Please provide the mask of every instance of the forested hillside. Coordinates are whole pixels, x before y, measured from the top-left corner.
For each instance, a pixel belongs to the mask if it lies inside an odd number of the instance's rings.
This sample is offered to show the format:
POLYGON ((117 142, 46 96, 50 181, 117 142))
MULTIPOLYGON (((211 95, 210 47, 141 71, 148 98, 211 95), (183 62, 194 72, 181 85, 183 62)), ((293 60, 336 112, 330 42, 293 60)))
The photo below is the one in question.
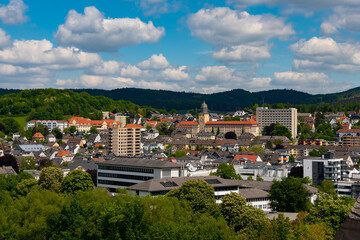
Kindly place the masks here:
POLYGON ((76 93, 70 90, 42 89, 36 89, 34 90, 25 90, 15 93, 7 94, 0 96, 0 115, 3 117, 28 116, 27 120, 38 119, 56 119, 58 120, 65 119, 69 116, 80 116, 93 119, 101 119, 101 114, 100 110, 107 111, 128 112, 132 115, 136 113, 144 113, 153 108, 145 107, 141 107, 128 101, 122 100, 115 100, 102 96, 92 96, 86 92, 76 93))

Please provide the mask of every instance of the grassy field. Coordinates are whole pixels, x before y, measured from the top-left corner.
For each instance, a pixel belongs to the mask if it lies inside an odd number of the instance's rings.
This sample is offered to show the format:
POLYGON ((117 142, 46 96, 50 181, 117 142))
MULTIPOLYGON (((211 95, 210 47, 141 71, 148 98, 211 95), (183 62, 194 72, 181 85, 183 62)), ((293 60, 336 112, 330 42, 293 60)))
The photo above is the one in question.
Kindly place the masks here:
POLYGON ((20 124, 21 129, 25 128, 28 116, 18 116, 14 117, 10 116, 1 116, 0 114, 0 120, 4 118, 12 118, 20 124))

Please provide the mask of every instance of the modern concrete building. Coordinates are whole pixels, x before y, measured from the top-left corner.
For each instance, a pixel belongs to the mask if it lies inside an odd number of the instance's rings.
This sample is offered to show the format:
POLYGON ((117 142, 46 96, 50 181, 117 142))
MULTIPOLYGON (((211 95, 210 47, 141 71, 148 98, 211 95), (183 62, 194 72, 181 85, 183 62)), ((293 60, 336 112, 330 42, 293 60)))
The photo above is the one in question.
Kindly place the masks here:
POLYGON ((279 123, 289 129, 292 135, 292 138, 296 138, 297 134, 297 109, 295 108, 283 109, 269 109, 266 107, 259 107, 257 108, 256 109, 256 121, 259 125, 259 129, 260 133, 261 133, 264 127, 270 125, 274 123, 279 123))
POLYGON ((181 187, 183 183, 189 180, 203 180, 214 188, 214 198, 216 199, 216 203, 222 203, 221 198, 228 194, 233 192, 239 194, 245 198, 248 204, 265 211, 271 211, 269 194, 264 190, 252 187, 244 187, 239 181, 235 180, 224 179, 216 176, 200 176, 196 177, 180 177, 176 178, 154 179, 134 185, 127 188, 140 196, 144 196, 148 195, 155 196, 164 195, 171 190, 178 187, 181 187))
POLYGON ((113 126, 109 130, 109 147, 111 152, 115 154, 115 156, 141 156, 141 130, 142 126, 138 124, 127 124, 124 128, 114 122, 113 126))
POLYGON ((180 175, 181 166, 177 164, 168 161, 164 161, 144 158, 116 158, 112 160, 107 160, 103 162, 97 162, 97 179, 98 187, 104 187, 109 188, 110 192, 116 192, 116 188, 125 188, 148 180, 166 178, 179 177, 180 175))
POLYGON ((344 160, 341 158, 337 158, 335 159, 333 158, 317 157, 315 158, 305 158, 303 162, 303 169, 304 177, 308 177, 312 180, 314 184, 319 185, 321 185, 322 181, 327 180, 331 180, 336 185, 339 180, 340 182, 341 178, 341 162, 344 160))

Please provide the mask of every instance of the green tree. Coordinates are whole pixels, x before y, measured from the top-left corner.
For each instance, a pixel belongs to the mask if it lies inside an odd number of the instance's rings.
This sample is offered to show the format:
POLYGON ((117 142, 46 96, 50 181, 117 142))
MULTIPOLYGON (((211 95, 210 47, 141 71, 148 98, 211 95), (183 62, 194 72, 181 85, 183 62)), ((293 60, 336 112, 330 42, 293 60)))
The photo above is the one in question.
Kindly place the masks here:
POLYGON ((48 167, 43 169, 42 169, 41 173, 40 171, 39 181, 38 183, 41 188, 55 191, 56 192, 60 192, 61 187, 61 183, 63 179, 63 173, 61 170, 61 169, 54 167, 48 167))
POLYGON ((20 130, 20 126, 18 122, 15 119, 11 118, 4 118, 6 119, 2 119, 1 122, 3 125, 5 129, 5 131, 4 129, 5 134, 11 134, 16 132, 20 130))
POLYGON ((233 165, 225 163, 221 163, 218 167, 217 172, 216 170, 216 175, 222 178, 227 179, 235 179, 236 173, 236 172, 233 165))
POLYGON ((266 219, 265 214, 262 210, 253 207, 246 204, 246 200, 237 193, 226 194, 222 199, 222 203, 220 205, 220 211, 227 222, 228 222, 229 226, 234 228, 236 232, 241 232, 250 235, 254 235, 258 238, 264 226, 268 223, 268 219, 266 219))
POLYGON ((289 162, 293 163, 294 161, 295 163, 295 157, 291 154, 289 157, 289 162))
POLYGON ((30 169, 35 169, 35 165, 37 161, 36 158, 35 158, 31 156, 25 156, 27 157, 22 157, 21 160, 21 170, 30 169))
POLYGON ((174 154, 174 157, 178 158, 181 157, 186 156, 186 152, 183 150, 176 150, 174 154))
POLYGON ((250 147, 250 149, 249 147, 247 151, 250 152, 261 154, 264 153, 264 150, 262 146, 260 145, 254 145, 250 147))
POLYGON ((302 179, 291 177, 284 178, 280 181, 275 180, 271 186, 270 192, 269 192, 271 204, 271 209, 282 212, 292 212, 307 211, 311 207, 311 203, 308 197, 308 191, 303 184, 302 179))
POLYGON ((337 199, 337 192, 336 192, 334 183, 330 180, 324 180, 318 188, 319 192, 327 194, 334 199, 337 199))
POLYGON ((74 171, 69 172, 65 178, 63 180, 61 184, 61 191, 66 194, 73 194, 78 191, 86 191, 94 189, 94 185, 91 176, 87 173, 80 170, 72 170, 74 171))
POLYGON ((31 190, 33 188, 38 184, 37 180, 33 179, 35 178, 32 178, 28 179, 24 179, 19 182, 16 187, 16 191, 17 195, 24 196, 26 196, 31 190))
POLYGON ((252 175, 248 176, 247 181, 253 181, 254 180, 252 176, 250 176, 252 175))
POLYGON ((316 157, 320 157, 328 152, 328 148, 327 150, 324 146, 319 147, 321 148, 311 150, 309 153, 309 156, 316 157))
POLYGON ((329 237, 333 238, 337 231, 338 231, 342 224, 349 214, 352 207, 355 202, 353 199, 345 197, 341 197, 337 199, 325 198, 315 204, 310 210, 308 214, 305 219, 306 221, 314 224, 321 223, 325 224, 329 228, 333 230, 331 232, 329 237))
POLYGON ((93 125, 90 129, 90 133, 95 134, 97 133, 97 128, 94 126, 93 125))
POLYGON ((167 193, 166 196, 171 197, 175 197, 180 200, 184 200, 188 201, 189 205, 194 212, 205 213, 203 212, 213 213, 216 211, 217 207, 215 199, 214 188, 202 180, 189 180, 183 183, 181 187, 176 188, 167 193))
POLYGON ((71 126, 70 125, 69 130, 72 134, 76 132, 77 130, 75 126, 71 126))

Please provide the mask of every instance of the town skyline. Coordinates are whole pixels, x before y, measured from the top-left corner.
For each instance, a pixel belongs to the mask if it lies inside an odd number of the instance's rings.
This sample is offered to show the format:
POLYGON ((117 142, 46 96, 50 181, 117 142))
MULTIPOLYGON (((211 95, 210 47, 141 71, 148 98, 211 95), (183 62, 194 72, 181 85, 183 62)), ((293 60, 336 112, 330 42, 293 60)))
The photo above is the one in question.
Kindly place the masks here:
POLYGON ((130 87, 206 93, 220 92, 235 89, 244 89, 252 92, 273 89, 292 89, 313 94, 338 92, 357 87, 357 75, 360 65, 358 58, 360 51, 357 14, 360 4, 353 1, 301 1, 252 1, 244 0, 210 1, 165 0, 89 1, 78 2, 64 1, 54 9, 54 3, 43 1, 9 0, 0 5, 0 87, 21 89, 38 88, 93 88, 108 89, 130 87))

